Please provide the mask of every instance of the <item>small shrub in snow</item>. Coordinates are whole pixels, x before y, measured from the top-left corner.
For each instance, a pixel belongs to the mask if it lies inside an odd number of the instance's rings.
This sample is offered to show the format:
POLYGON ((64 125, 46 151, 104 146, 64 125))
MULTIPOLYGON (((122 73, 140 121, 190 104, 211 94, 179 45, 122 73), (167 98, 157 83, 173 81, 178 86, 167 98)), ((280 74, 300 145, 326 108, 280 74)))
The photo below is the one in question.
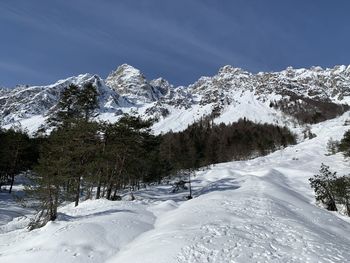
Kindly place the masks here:
POLYGON ((179 191, 180 190, 188 190, 188 187, 186 185, 187 182, 183 180, 178 180, 180 181, 175 182, 173 185, 172 193, 175 193, 179 191))
POLYGON ((346 120, 345 121, 343 125, 345 126, 349 126, 350 124, 350 120, 348 119, 346 120))
POLYGON ((338 207, 342 210, 344 214, 350 215, 350 176, 345 176, 337 177, 336 172, 332 172, 329 170, 329 166, 322 164, 319 174, 315 175, 314 177, 309 179, 311 186, 315 192, 315 197, 318 202, 325 206, 325 208, 331 211, 339 211, 338 207))
POLYGON ((304 139, 312 139, 316 137, 317 135, 313 133, 312 134, 311 128, 312 127, 308 126, 303 130, 304 139))
POLYGON ((114 195, 116 196, 113 195, 110 200, 113 201, 121 201, 122 199, 123 198, 119 195, 114 195))
POLYGON ((327 143, 327 147, 328 155, 333 155, 337 153, 338 151, 339 153, 339 141, 334 140, 331 138, 330 138, 327 143))

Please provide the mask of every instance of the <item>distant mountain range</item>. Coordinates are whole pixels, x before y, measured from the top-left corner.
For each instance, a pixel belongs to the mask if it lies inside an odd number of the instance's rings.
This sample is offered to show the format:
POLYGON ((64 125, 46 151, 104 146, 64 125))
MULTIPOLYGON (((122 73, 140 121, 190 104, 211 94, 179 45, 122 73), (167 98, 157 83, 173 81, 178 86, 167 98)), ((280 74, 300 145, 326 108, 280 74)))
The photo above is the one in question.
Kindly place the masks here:
POLYGON ((146 118, 156 118, 153 128, 156 133, 165 132, 170 130, 177 131, 185 129, 188 125, 204 117, 210 118, 215 122, 232 122, 244 117, 257 122, 265 122, 283 125, 299 125, 307 123, 314 123, 335 117, 349 109, 350 99, 350 66, 340 66, 324 69, 320 67, 313 67, 309 69, 298 69, 288 68, 280 72, 262 72, 255 74, 230 66, 224 66, 213 77, 202 77, 194 83, 186 87, 182 86, 176 87, 163 78, 149 80, 137 69, 127 64, 123 64, 110 74, 107 78, 103 79, 96 75, 85 74, 58 81, 52 85, 44 86, 19 86, 13 89, 0 88, 0 116, 1 126, 8 127, 19 123, 31 132, 35 132, 39 126, 45 123, 45 119, 54 111, 62 90, 72 84, 81 85, 92 83, 97 88, 99 96, 98 118, 103 120, 116 121, 122 113, 131 112, 138 114, 146 118))

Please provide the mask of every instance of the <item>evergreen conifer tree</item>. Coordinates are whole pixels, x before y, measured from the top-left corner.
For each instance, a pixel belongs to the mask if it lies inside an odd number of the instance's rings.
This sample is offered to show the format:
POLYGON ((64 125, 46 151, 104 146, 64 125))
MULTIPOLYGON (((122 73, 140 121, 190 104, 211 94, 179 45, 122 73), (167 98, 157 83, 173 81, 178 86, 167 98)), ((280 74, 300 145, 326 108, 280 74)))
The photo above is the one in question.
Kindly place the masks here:
POLYGON ((321 202, 326 205, 326 208, 331 211, 337 211, 336 202, 334 183, 337 178, 336 176, 336 172, 330 172, 329 167, 322 163, 320 169, 319 174, 314 175, 314 177, 309 179, 311 187, 314 189, 315 193, 316 200, 321 202))

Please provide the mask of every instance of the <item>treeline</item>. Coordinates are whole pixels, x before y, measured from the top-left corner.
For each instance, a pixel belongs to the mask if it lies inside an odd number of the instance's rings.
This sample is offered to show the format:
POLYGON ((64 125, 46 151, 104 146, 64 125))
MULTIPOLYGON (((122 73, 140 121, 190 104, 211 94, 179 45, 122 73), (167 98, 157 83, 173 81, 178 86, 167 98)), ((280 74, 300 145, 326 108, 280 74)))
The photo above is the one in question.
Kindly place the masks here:
MULTIPOLYGON (((34 141, 35 149, 23 147, 18 151, 24 154, 24 159, 32 158, 30 164, 20 166, 10 174, 15 174, 22 170, 32 169, 32 184, 26 188, 27 199, 39 201, 35 203, 39 212, 30 225, 31 229, 42 226, 47 222, 57 218, 57 208, 62 202, 71 201, 77 206, 82 199, 91 199, 106 198, 112 200, 118 200, 121 191, 128 189, 132 191, 152 182, 160 183, 163 178, 178 174, 179 171, 196 168, 214 163, 244 159, 267 154, 282 147, 295 143, 295 137, 288 129, 268 124, 256 124, 245 119, 228 125, 222 124, 214 124, 210 119, 204 119, 190 126, 182 132, 171 132, 156 136, 151 133, 152 120, 144 120, 139 117, 130 115, 123 115, 117 123, 94 122, 98 105, 98 94, 94 86, 88 84, 82 87, 72 85, 63 91, 60 102, 48 122, 48 128, 51 135, 46 136, 44 132, 38 133, 36 139, 30 139, 27 135, 23 135, 29 142, 34 141), (33 156, 26 154, 34 152, 33 156)), ((6 154, 7 149, 2 154, 6 154)))
POLYGON ((162 141, 160 150, 162 159, 166 162, 171 169, 177 169, 196 168, 210 164, 235 160, 242 160, 267 154, 287 145, 296 143, 295 135, 290 132, 288 128, 269 124, 257 124, 244 118, 230 124, 215 124, 209 119, 205 119, 191 125, 186 130, 176 133, 170 132, 162 136, 162 141))
POLYGON ((313 124, 337 117, 349 110, 349 106, 346 104, 337 104, 330 101, 326 101, 313 99, 297 95, 294 92, 286 91, 282 94, 285 96, 289 96, 289 98, 282 99, 278 101, 270 101, 270 107, 278 109, 287 114, 294 117, 301 124, 313 124))

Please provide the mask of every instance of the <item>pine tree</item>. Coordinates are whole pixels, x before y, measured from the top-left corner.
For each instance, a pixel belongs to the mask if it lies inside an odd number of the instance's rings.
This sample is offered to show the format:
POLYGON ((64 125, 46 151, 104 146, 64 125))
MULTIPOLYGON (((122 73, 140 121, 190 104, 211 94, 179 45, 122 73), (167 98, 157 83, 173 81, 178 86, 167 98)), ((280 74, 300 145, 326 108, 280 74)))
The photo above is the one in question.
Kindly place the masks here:
POLYGON ((334 182, 334 190, 336 202, 340 204, 344 205, 347 215, 350 216, 350 177, 348 176, 341 176, 343 177, 338 177, 334 182))
POLYGON ((336 172, 330 172, 329 167, 322 163, 320 169, 319 174, 314 175, 314 177, 309 179, 311 187, 314 189, 315 193, 316 200, 321 202, 326 205, 326 208, 331 211, 337 211, 336 203, 335 188, 334 183, 337 178, 336 176, 336 172))
POLYGON ((345 157, 350 157, 350 130, 348 130, 344 135, 340 142, 339 146, 339 150, 342 152, 345 157))
POLYGON ((34 197, 39 201, 37 217, 31 223, 30 227, 31 229, 45 225, 48 221, 57 219, 57 208, 62 200, 73 200, 77 206, 86 186, 88 195, 91 195, 91 187, 95 184, 96 162, 96 155, 100 152, 101 138, 99 134, 99 124, 90 121, 97 106, 97 92, 95 88, 92 84, 85 85, 81 88, 72 84, 62 92, 60 101, 57 107, 57 112, 50 118, 49 123, 55 126, 41 152, 39 163, 34 169, 36 174, 33 178, 34 184, 26 189, 28 197, 34 197))
POLYGON ((91 180, 95 177, 95 165, 96 156, 101 146, 101 138, 99 137, 98 130, 99 128, 97 123, 91 122, 87 122, 83 120, 75 123, 74 127, 73 127, 66 132, 70 139, 69 143, 68 150, 65 154, 69 157, 69 160, 71 168, 71 178, 74 182, 75 186, 75 197, 74 199, 76 207, 79 203, 79 201, 81 194, 84 181, 85 182, 91 180), (88 180, 83 181, 84 178, 88 180))
POLYGON ((72 84, 70 85, 62 91, 59 102, 56 107, 55 111, 49 119, 48 122, 50 125, 55 127, 62 126, 66 126, 71 124, 78 120, 83 119, 88 122, 91 118, 95 117, 94 113, 98 105, 98 93, 96 87, 94 87, 92 83, 87 83, 82 87, 72 84))
POLYGON ((105 126, 104 137, 105 143, 104 154, 107 168, 104 169, 105 176, 104 174, 106 189, 106 198, 109 199, 116 195, 117 190, 128 185, 134 188, 135 186, 139 187, 139 182, 147 178, 152 166, 150 164, 151 160, 157 160, 152 154, 153 149, 158 146, 154 136, 150 134, 150 128, 151 122, 142 120, 141 118, 130 115, 124 115, 116 124, 108 124, 105 126))
POLYGON ((69 138, 65 136, 65 133, 60 130, 53 131, 46 143, 42 147, 38 165, 34 167, 34 174, 31 178, 32 183, 28 186, 25 189, 27 200, 35 199, 36 208, 38 212, 35 218, 29 223, 29 229, 34 229, 44 225, 49 221, 54 221, 57 217, 57 210, 58 206, 62 201, 67 199, 67 191, 65 194, 64 191, 71 171, 69 166, 70 160, 66 154, 67 152, 67 142, 69 142, 69 138))
POLYGON ((48 120, 49 125, 55 127, 68 125, 66 124, 69 123, 80 115, 79 108, 78 106, 77 108, 79 89, 80 88, 76 85, 72 84, 68 86, 70 87, 65 88, 60 95, 60 99, 56 107, 55 111, 52 115, 48 120))
POLYGON ((82 88, 78 94, 77 99, 77 105, 79 109, 79 111, 84 115, 81 117, 87 121, 91 119, 91 117, 95 117, 94 113, 96 109, 98 106, 98 94, 97 90, 93 85, 92 83, 86 83, 82 88))

